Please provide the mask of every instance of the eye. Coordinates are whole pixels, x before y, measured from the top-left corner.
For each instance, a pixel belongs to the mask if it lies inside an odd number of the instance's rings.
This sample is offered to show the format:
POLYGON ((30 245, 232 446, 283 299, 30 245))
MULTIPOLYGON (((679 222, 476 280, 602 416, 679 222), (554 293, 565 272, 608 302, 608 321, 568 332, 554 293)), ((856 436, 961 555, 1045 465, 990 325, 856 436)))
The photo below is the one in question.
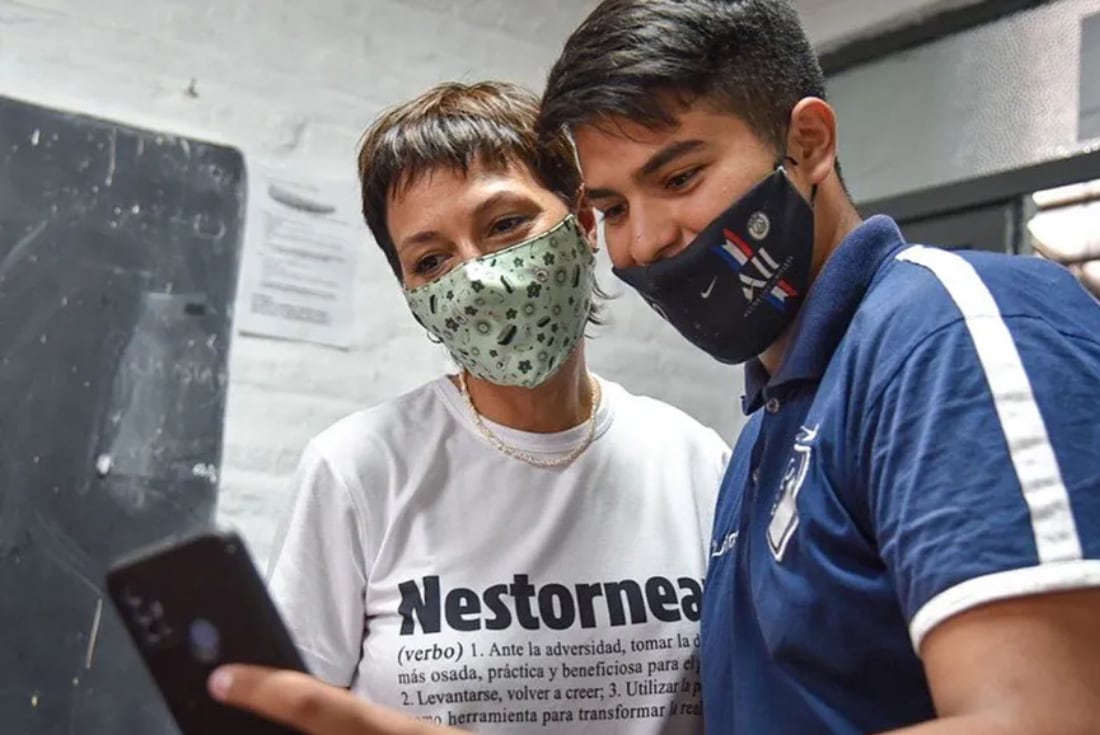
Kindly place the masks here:
POLYGON ((616 204, 600 210, 606 223, 614 224, 626 214, 626 204, 616 204))
POLYGON ((682 190, 691 183, 701 170, 701 168, 697 167, 676 174, 668 178, 665 183, 665 189, 673 192, 682 190))
POLYGON ((489 230, 489 236, 493 237, 510 234, 529 221, 529 217, 522 215, 508 215, 494 220, 491 224, 489 230))
POLYGON ((428 276, 438 271, 446 260, 446 256, 441 254, 432 254, 419 259, 416 263, 413 270, 416 275, 424 276, 428 276))

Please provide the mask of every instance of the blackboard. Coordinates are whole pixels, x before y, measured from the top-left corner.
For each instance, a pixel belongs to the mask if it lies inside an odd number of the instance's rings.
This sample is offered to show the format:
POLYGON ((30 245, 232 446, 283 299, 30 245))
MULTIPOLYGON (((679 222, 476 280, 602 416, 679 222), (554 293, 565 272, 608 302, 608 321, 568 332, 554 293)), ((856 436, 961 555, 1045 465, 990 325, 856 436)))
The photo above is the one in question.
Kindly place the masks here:
POLYGON ((245 172, 238 150, 0 98, 0 731, 5 735, 142 735, 175 731, 102 591, 105 566, 118 555, 155 540, 209 525, 214 511, 220 461, 232 311, 243 235, 245 172))

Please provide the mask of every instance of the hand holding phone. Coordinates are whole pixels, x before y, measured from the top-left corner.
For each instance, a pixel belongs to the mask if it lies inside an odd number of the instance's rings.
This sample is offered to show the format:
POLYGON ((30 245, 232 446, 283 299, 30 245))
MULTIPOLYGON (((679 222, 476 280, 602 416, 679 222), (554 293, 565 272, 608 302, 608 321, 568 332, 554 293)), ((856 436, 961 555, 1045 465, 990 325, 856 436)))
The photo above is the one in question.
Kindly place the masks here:
POLYGON ((109 594, 139 652, 183 735, 288 735, 294 731, 216 702, 208 693, 207 678, 221 664, 238 663, 305 672, 304 664, 241 539, 232 532, 210 532, 145 550, 114 564, 106 576, 109 594))
POLYGON ((305 735, 468 735, 466 731, 427 723, 400 712, 367 702, 344 689, 331 686, 309 676, 293 672, 277 671, 244 665, 231 665, 218 669, 211 689, 220 701, 296 727, 305 735))

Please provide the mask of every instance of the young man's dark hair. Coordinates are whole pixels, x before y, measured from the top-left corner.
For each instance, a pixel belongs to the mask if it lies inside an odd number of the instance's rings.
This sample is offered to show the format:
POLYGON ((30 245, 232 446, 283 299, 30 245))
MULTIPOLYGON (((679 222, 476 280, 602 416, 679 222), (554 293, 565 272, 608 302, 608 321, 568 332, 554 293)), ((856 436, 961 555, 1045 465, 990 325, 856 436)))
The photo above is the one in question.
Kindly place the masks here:
POLYGON ((703 98, 722 111, 736 114, 779 154, 784 152, 790 114, 796 103, 807 97, 825 98, 825 80, 820 66, 792 5, 784 0, 686 0, 682 2, 639 2, 635 0, 609 0, 601 4, 569 38, 560 57, 551 70, 542 103, 539 130, 545 140, 553 140, 561 131, 615 116, 654 128, 674 124, 675 112, 667 107, 668 98, 687 104, 703 98))
POLYGON ((407 102, 393 108, 377 119, 363 137, 358 158, 363 217, 399 280, 402 272, 386 222, 388 198, 432 171, 442 167, 464 172, 475 162, 495 168, 518 165, 526 168, 545 186, 571 205, 575 204, 581 181, 570 142, 562 135, 549 135, 540 144, 535 135, 538 98, 524 87, 504 82, 487 81, 473 84, 444 83, 407 102))

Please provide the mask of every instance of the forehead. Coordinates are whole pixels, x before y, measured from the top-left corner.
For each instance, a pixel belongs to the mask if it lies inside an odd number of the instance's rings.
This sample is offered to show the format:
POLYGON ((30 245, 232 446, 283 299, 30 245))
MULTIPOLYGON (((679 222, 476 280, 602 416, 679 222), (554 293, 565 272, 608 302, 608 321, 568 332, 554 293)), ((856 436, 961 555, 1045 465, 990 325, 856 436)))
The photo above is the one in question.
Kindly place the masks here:
POLYGON ((555 197, 536 178, 527 166, 519 163, 494 164, 490 162, 474 161, 464 171, 459 167, 443 165, 422 170, 395 185, 388 197, 386 215, 388 229, 396 240, 411 231, 427 227, 438 228, 441 222, 457 222, 472 216, 479 205, 495 195, 504 193, 516 195, 535 201, 555 197))
POLYGON ((645 155, 658 150, 670 141, 677 139, 682 126, 663 128, 650 128, 623 118, 615 117, 579 126, 573 133, 578 156, 583 167, 586 161, 596 160, 625 153, 633 155, 645 155))
POLYGON ((583 176, 590 187, 595 179, 620 177, 636 172, 653 156, 673 144, 688 141, 700 141, 711 151, 731 149, 751 150, 765 145, 741 118, 733 113, 718 111, 707 105, 700 103, 676 112, 672 126, 649 127, 622 117, 611 117, 578 127, 573 133, 583 176))
POLYGON ((396 181, 388 196, 388 210, 422 207, 433 202, 439 202, 449 199, 464 201, 470 198, 478 199, 502 188, 517 190, 538 190, 543 188, 527 166, 519 163, 508 162, 501 164, 485 161, 475 160, 468 164, 464 170, 460 167, 442 164, 413 171, 396 181))

